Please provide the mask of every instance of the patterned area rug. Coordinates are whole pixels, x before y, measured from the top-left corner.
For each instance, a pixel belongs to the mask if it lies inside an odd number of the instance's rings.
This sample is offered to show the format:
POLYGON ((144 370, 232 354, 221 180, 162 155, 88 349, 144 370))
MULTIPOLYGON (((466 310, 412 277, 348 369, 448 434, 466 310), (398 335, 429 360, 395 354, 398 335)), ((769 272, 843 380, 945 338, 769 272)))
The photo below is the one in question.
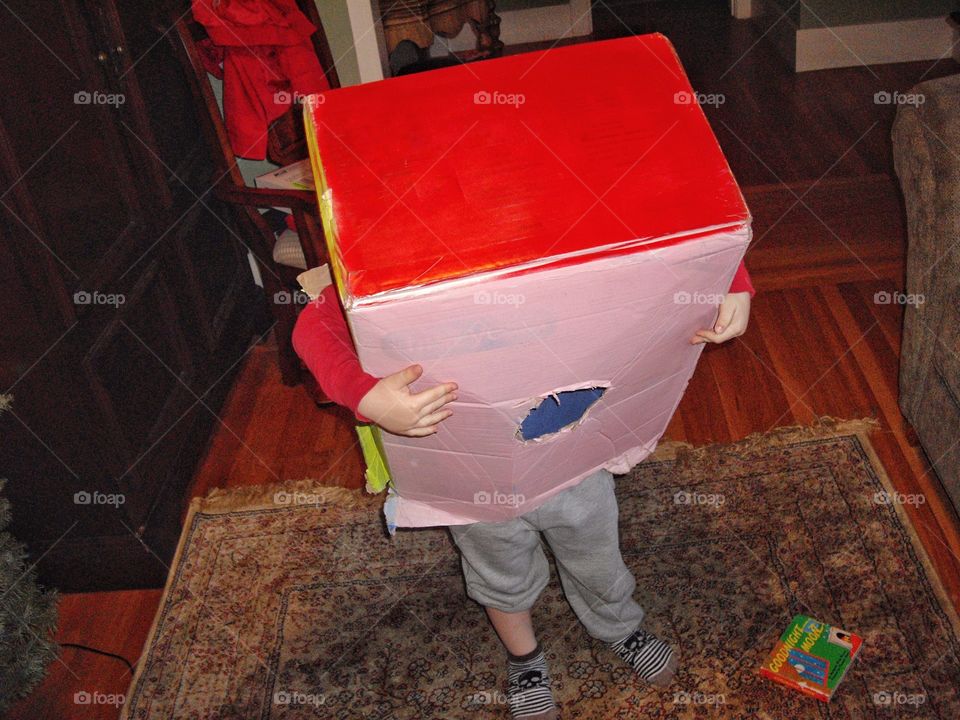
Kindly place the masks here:
MULTIPOLYGON (((903 496, 895 496, 867 438, 868 423, 829 423, 817 428, 786 429, 733 444, 696 449, 671 443, 618 482, 623 553, 637 580, 637 597, 648 610, 648 627, 681 647, 681 667, 672 687, 658 691, 641 685, 604 646, 585 635, 553 578, 534 611, 535 624, 548 655, 563 718, 758 718, 762 720, 906 717, 960 719, 960 627, 902 511, 903 496), (800 612, 864 635, 865 648, 828 706, 759 678, 757 668, 791 617, 800 612)), ((480 608, 465 597, 457 554, 445 530, 402 531, 388 540, 379 513, 380 498, 299 483, 277 488, 246 488, 194 501, 159 612, 127 698, 124 718, 159 718, 397 720, 507 717, 504 655, 480 608)))

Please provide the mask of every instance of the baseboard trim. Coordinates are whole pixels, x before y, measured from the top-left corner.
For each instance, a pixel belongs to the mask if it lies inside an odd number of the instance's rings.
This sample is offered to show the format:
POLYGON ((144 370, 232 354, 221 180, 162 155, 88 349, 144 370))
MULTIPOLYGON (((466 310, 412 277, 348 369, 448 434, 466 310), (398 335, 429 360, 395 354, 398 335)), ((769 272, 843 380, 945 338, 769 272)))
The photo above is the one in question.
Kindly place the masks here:
POLYGON ((931 60, 950 57, 956 40, 956 32, 944 17, 855 25, 800 29, 796 30, 796 44, 795 67, 797 72, 866 65, 931 60))

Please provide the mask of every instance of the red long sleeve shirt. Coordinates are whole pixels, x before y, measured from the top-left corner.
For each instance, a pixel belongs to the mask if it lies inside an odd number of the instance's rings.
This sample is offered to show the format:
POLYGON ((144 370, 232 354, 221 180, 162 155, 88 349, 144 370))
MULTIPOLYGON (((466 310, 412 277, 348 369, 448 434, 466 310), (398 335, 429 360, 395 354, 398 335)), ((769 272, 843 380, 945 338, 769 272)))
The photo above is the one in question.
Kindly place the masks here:
MULTIPOLYGON (((328 285, 317 299, 310 302, 300 314, 295 326, 292 337, 294 348, 327 396, 332 400, 350 409, 362 421, 368 421, 357 411, 360 401, 379 379, 362 370, 333 285, 328 285)), ((730 292, 749 292, 752 298, 755 292, 745 265, 741 262, 731 283, 730 292)))

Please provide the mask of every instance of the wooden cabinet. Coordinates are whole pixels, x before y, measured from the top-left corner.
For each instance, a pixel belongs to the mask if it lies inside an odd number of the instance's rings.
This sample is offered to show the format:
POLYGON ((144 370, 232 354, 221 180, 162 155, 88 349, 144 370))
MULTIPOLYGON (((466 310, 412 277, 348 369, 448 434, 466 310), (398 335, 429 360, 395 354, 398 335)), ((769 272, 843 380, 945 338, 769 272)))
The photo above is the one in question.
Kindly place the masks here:
POLYGON ((175 546, 187 487, 219 407, 254 332, 266 328, 260 300, 253 286, 243 243, 228 214, 208 195, 213 171, 188 86, 157 21, 169 22, 174 8, 131 0, 10 0, 0 46, 0 69, 5 87, 0 100, 0 276, 0 392, 13 394, 12 412, 0 415, 0 477, 8 478, 5 494, 13 504, 12 532, 26 543, 44 581, 67 591, 162 585, 175 546))

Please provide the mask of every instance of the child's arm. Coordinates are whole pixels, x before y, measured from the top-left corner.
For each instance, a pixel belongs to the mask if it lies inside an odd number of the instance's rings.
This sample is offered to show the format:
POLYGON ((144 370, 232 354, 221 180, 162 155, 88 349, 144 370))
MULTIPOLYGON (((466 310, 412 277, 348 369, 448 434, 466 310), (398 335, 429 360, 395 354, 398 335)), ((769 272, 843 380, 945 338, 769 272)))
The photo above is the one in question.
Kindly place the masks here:
POLYGON ((422 369, 415 365, 380 380, 362 371, 333 286, 325 288, 317 300, 309 303, 300 314, 293 332, 294 348, 330 399, 349 408, 362 422, 372 421, 392 433, 418 437, 437 432, 439 422, 451 415, 443 406, 455 399, 455 383, 441 384, 418 393, 412 393, 408 386, 422 375, 422 369))
POLYGON ((691 344, 698 344, 707 342, 720 343, 741 335, 745 332, 749 319, 751 299, 755 293, 750 277, 742 260, 735 274, 729 291, 720 305, 717 318, 712 329, 704 329, 697 331, 694 337, 690 339, 691 344))

